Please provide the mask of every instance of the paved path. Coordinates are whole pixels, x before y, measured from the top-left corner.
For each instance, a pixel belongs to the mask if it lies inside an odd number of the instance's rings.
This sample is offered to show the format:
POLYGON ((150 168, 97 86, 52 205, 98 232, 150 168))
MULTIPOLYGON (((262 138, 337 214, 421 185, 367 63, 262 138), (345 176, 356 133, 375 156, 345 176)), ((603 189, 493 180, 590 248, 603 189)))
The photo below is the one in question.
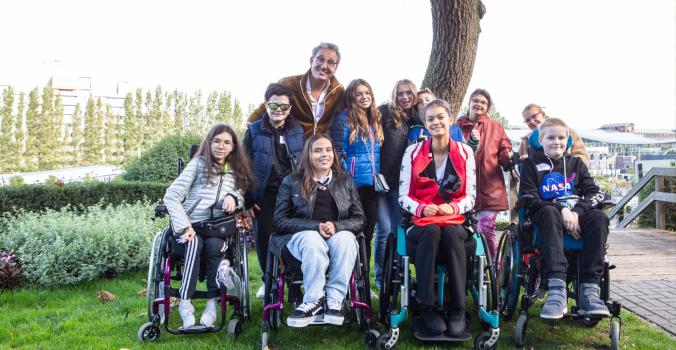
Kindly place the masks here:
POLYGON ((617 266, 610 273, 612 299, 622 300, 622 306, 643 318, 666 330, 676 337, 676 233, 652 229, 612 229, 608 240, 609 246, 608 254, 610 263, 617 266))

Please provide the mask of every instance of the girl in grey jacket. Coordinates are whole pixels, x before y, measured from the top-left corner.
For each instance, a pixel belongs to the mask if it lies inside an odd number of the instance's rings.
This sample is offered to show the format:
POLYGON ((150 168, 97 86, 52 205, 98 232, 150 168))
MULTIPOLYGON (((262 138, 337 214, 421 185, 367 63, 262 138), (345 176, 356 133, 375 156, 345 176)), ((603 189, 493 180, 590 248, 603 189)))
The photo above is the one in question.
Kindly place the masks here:
MULTIPOLYGON (((215 281, 216 272, 223 255, 224 239, 211 237, 205 239, 192 227, 195 223, 211 218, 221 217, 244 207, 244 194, 252 186, 253 178, 250 164, 242 149, 235 132, 232 128, 223 124, 216 124, 209 132, 202 142, 196 155, 188 164, 181 174, 166 191, 164 201, 170 216, 173 231, 179 243, 185 244, 184 269, 181 286, 179 290, 179 313, 183 321, 183 328, 191 328, 195 323, 194 308, 191 302, 200 272, 200 259, 203 253, 207 260, 206 267, 207 287, 209 292, 217 292, 218 288, 215 281), (214 208, 219 201, 223 203, 222 210, 214 208)), ((212 328, 217 318, 216 297, 209 299, 200 320, 201 325, 212 328)))

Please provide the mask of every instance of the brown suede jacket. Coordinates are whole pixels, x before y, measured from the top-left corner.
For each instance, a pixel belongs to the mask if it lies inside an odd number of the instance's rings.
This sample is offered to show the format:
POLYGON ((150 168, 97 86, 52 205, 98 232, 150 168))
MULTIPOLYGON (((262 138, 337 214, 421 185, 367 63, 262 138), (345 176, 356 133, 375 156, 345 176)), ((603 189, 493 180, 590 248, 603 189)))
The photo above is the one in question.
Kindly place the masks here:
MULTIPOLYGON (((293 96, 290 101, 292 106, 291 114, 300 125, 304 128, 304 132, 306 139, 315 133, 324 133, 329 131, 334 119, 344 108, 344 94, 345 90, 342 84, 334 77, 331 78, 329 89, 326 96, 325 103, 325 108, 321 119, 316 124, 312 110, 311 100, 306 90, 306 83, 310 74, 310 70, 304 74, 280 79, 279 83, 290 88, 293 92, 293 96)), ((247 121, 250 123, 259 119, 266 113, 265 104, 262 102, 260 106, 250 113, 247 121)))

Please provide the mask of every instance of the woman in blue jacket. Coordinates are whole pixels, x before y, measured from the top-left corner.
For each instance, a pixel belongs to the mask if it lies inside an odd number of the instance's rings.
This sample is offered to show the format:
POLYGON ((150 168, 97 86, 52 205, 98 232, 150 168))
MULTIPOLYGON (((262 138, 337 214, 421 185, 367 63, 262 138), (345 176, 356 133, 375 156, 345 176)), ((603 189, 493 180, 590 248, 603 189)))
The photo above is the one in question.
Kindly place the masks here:
POLYGON ((377 217, 378 199, 379 197, 374 188, 374 175, 380 173, 380 151, 383 138, 383 132, 380 113, 377 108, 371 86, 364 79, 355 79, 348 85, 345 95, 346 109, 338 115, 331 129, 331 134, 334 139, 339 158, 343 160, 348 173, 353 177, 366 218, 364 226, 364 233, 367 245, 367 251, 370 258, 371 250, 371 242, 377 217))

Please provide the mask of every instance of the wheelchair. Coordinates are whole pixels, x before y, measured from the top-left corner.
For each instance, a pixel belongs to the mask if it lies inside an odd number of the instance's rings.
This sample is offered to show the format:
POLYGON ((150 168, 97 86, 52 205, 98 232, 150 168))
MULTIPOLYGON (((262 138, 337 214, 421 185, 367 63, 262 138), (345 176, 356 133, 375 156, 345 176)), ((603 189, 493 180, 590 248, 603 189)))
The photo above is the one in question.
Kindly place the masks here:
MULTIPOLYGON (((370 345, 376 349, 395 349, 400 335, 400 326, 405 320, 410 309, 415 311, 416 280, 411 276, 410 265, 412 261, 406 250, 406 231, 412 224, 405 215, 402 224, 398 226, 397 233, 387 237, 383 273, 383 283, 380 295, 378 321, 388 328, 383 334, 374 329, 369 334, 370 345)), ((465 243, 467 255, 467 287, 472 297, 482 330, 476 337, 474 343, 474 349, 496 349, 500 332, 495 273, 491 260, 486 239, 476 229, 476 219, 473 213, 466 213, 464 225, 471 233, 465 243)), ((422 331, 422 322, 413 315, 413 334, 416 339, 425 342, 440 342, 461 343, 471 339, 471 325, 469 311, 466 315, 467 326, 465 334, 455 337, 445 332, 441 335, 429 336, 422 331)), ((435 280, 439 308, 443 308, 445 298, 449 297, 448 293, 444 292, 447 282, 445 266, 437 266, 435 280)))
MULTIPOLYGON (((239 278, 235 289, 239 290, 239 295, 228 294, 228 290, 222 285, 219 291, 212 292, 199 290, 199 285, 192 299, 207 299, 217 297, 220 303, 220 320, 212 327, 196 326, 185 329, 171 326, 170 315, 172 303, 172 298, 179 298, 179 286, 172 287, 172 280, 179 284, 182 279, 183 258, 185 251, 185 246, 177 243, 170 226, 156 234, 152 243, 147 281, 147 307, 148 321, 141 326, 137 334, 137 339, 142 342, 155 342, 160 338, 162 326, 170 334, 197 334, 217 332, 226 327, 227 322, 227 335, 235 337, 241 333, 243 322, 251 317, 251 311, 248 280, 247 239, 249 227, 238 224, 236 231, 231 233, 225 239, 227 246, 223 256, 231 262, 231 267, 239 278), (231 318, 227 320, 227 304, 233 307, 231 318)), ((168 213, 165 205, 161 203, 155 207, 155 218, 165 217, 168 213)), ((179 158, 176 171, 180 174, 184 164, 183 160, 179 158)), ((205 280, 205 268, 202 264, 199 281, 205 280)), ((197 149, 194 144, 190 152, 191 158, 197 149)), ((207 263, 205 258, 202 263, 207 263)))
MULTIPOLYGON (((529 203, 528 198, 522 198, 518 206, 518 223, 512 223, 502 236, 499 243, 497 259, 498 271, 498 294, 500 314, 503 320, 508 321, 514 316, 519 300, 521 297, 520 312, 516 322, 514 340, 516 347, 523 347, 525 343, 528 323, 528 310, 537 300, 544 298, 546 285, 542 275, 542 253, 540 247, 539 227, 533 224, 528 211, 529 203)), ((564 233, 564 253, 568 261, 568 268, 566 280, 568 297, 575 299, 575 304, 579 306, 580 275, 582 240, 575 240, 569 233, 564 233)), ((610 311, 610 331, 611 349, 619 349, 621 320, 620 316, 621 302, 611 300, 609 295, 610 285, 609 271, 616 267, 609 264, 606 254, 600 286, 601 290, 600 296, 610 311)), ((574 305, 564 318, 579 319, 585 327, 594 327, 604 318, 609 316, 592 316, 580 314, 574 305)), ((600 209, 615 204, 606 197, 596 207, 600 209)), ((567 196, 559 199, 563 201, 577 200, 581 197, 567 196)))
MULTIPOLYGON (((261 350, 270 350, 270 341, 271 331, 277 331, 286 321, 284 317, 284 308, 285 286, 288 287, 287 299, 291 312, 302 303, 303 296, 301 290, 303 283, 303 274, 301 268, 301 262, 294 257, 285 245, 286 239, 282 236, 273 234, 270 239, 265 278, 265 290, 261 338, 261 350)), ((368 258, 364 234, 357 234, 358 249, 357 260, 349 283, 347 296, 344 301, 343 310, 351 310, 346 315, 343 325, 355 322, 366 337, 370 332, 372 311, 371 306, 368 258)), ((324 325, 327 323, 313 323, 309 325, 324 325)))

